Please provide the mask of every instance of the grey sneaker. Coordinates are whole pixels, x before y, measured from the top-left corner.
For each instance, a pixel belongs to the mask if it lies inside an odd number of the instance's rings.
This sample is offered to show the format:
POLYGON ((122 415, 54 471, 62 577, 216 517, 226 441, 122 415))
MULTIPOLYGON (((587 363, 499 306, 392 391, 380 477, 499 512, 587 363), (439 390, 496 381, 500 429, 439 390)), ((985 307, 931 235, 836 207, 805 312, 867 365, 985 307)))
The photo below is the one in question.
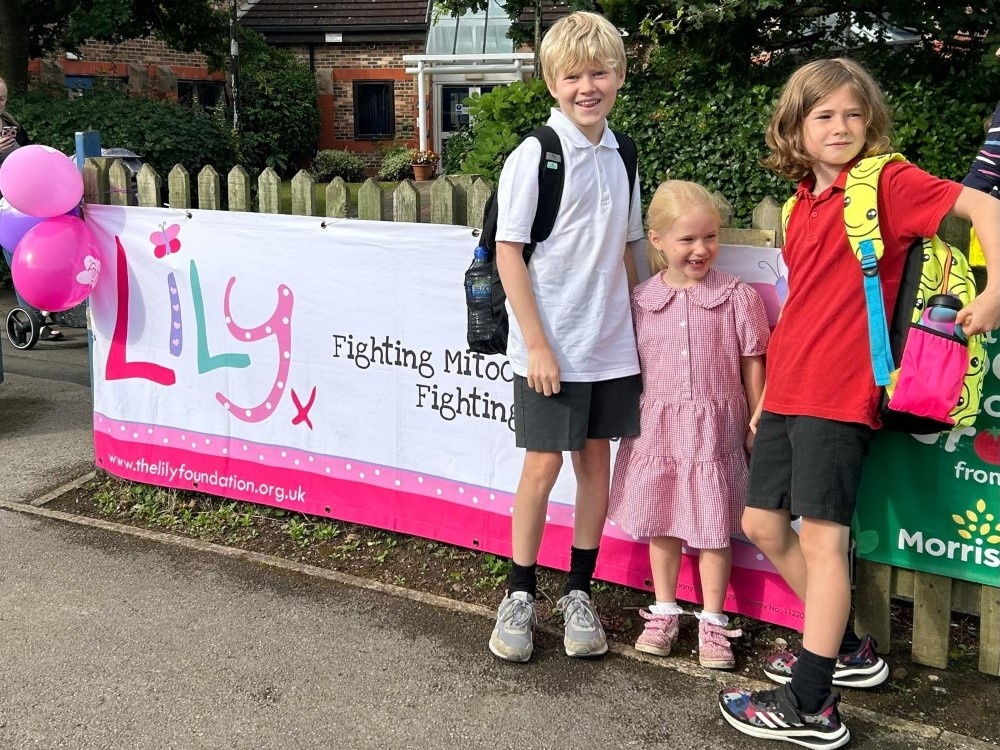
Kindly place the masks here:
POLYGON ((574 590, 557 601, 557 609, 562 612, 565 624, 564 644, 567 655, 577 657, 599 656, 606 653, 608 649, 606 637, 601 623, 588 594, 580 590, 574 590))
POLYGON ((497 621, 489 642, 489 649, 495 656, 509 661, 522 662, 529 661, 533 648, 533 633, 536 623, 536 616, 532 596, 525 592, 514 592, 503 599, 498 610, 497 621))

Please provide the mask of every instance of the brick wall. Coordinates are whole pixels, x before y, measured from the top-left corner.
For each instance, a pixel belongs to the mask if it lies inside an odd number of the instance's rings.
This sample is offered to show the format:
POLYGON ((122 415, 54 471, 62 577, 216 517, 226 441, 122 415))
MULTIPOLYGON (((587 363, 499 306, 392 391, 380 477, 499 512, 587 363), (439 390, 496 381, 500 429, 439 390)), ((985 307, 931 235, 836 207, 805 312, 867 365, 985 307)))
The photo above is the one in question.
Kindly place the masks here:
MULTIPOLYGON (((322 120, 318 149, 344 149, 357 153, 369 168, 376 169, 381 161, 380 150, 401 140, 414 145, 418 110, 415 77, 406 73, 402 55, 424 53, 424 40, 422 36, 411 41, 401 42, 325 44, 313 46, 312 56, 322 120), (395 139, 390 141, 354 138, 354 83, 358 80, 393 82, 395 118, 395 139)), ((33 61, 30 71, 36 82, 44 77, 51 80, 54 74, 82 76, 109 76, 128 79, 133 90, 159 96, 177 98, 176 80, 225 80, 225 72, 209 73, 204 54, 178 52, 155 38, 144 38, 115 45, 90 41, 81 47, 79 59, 71 60, 60 54, 33 61)), ((284 47, 306 65, 310 65, 310 49, 304 45, 284 47)), ((432 111, 431 92, 427 91, 428 119, 432 111)))
MULTIPOLYGON (((405 73, 405 65, 402 60, 403 55, 424 53, 424 41, 422 37, 411 42, 387 42, 377 45, 366 43, 351 43, 318 45, 312 50, 322 117, 322 127, 319 145, 320 149, 345 149, 358 154, 371 169, 380 166, 380 151, 395 141, 356 139, 354 135, 354 81, 393 81, 396 141, 414 142, 417 116, 416 82, 413 75, 405 73)), ((309 64, 309 49, 304 46, 289 46, 288 50, 304 63, 309 64)), ((428 114, 431 103, 428 98, 428 114)))

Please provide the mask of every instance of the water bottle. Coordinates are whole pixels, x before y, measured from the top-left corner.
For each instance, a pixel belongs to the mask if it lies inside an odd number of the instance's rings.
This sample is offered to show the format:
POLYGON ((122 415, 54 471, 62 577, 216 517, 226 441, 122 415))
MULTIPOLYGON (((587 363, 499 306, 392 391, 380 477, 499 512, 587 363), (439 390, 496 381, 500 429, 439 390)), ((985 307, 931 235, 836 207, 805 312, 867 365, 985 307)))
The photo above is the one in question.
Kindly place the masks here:
POLYGON ((925 309, 921 317, 921 324, 936 331, 965 340, 965 334, 961 327, 956 324, 957 313, 963 306, 961 301, 957 296, 949 294, 938 294, 929 298, 925 309))
POLYGON ((465 273, 465 287, 468 316, 468 340, 471 346, 473 341, 488 341, 493 337, 495 329, 493 310, 493 291, 494 271, 489 249, 483 246, 479 246, 475 249, 473 262, 465 273))

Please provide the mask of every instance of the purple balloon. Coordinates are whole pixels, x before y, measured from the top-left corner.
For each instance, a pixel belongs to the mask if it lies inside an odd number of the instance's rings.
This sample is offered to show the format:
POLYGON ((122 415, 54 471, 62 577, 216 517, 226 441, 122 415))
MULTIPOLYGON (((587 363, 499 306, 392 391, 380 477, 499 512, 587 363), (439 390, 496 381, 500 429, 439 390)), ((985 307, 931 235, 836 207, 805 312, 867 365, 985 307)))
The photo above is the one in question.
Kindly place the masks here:
POLYGON ((69 216, 58 216, 46 219, 28 231, 21 239, 14 252, 11 269, 14 286, 29 305, 51 312, 63 311, 75 306, 87 298, 97 282, 101 266, 99 253, 90 230, 81 219, 69 216))
POLYGON ((4 199, 0 199, 0 246, 12 251, 16 247, 23 236, 32 228, 43 221, 43 218, 28 215, 23 213, 12 206, 4 199))

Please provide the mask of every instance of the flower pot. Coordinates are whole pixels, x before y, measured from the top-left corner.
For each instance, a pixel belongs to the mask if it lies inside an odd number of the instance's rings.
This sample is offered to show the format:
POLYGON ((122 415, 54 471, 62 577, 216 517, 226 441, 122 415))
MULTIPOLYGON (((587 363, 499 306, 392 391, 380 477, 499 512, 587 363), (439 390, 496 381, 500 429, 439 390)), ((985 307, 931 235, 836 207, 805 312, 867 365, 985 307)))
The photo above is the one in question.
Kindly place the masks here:
POLYGON ((415 180, 420 181, 426 181, 433 178, 435 171, 435 165, 431 164, 413 164, 412 167, 414 174, 415 180))

